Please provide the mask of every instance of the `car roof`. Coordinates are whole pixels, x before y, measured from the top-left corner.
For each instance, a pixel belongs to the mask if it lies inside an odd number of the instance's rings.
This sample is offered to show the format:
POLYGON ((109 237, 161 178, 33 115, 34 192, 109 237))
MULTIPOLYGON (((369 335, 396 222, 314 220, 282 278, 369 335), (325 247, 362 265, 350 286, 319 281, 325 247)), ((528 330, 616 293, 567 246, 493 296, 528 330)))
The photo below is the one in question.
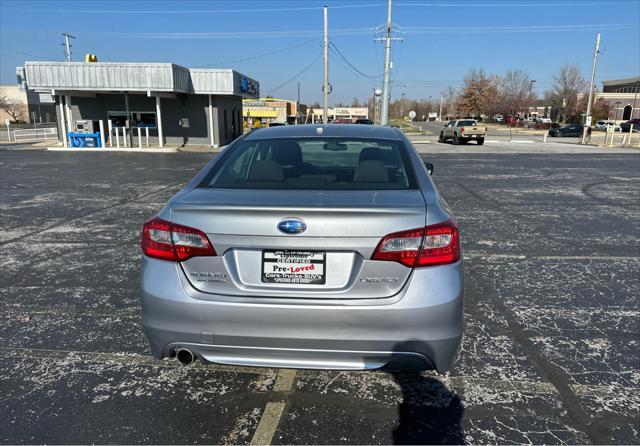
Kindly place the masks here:
POLYGON ((258 129, 251 132, 246 136, 245 140, 250 140, 280 138, 300 138, 323 137, 360 138, 384 139, 401 140, 403 135, 400 130, 396 128, 385 126, 378 126, 355 124, 330 124, 326 125, 320 124, 302 124, 258 129), (322 128, 322 133, 318 133, 318 128, 322 128))

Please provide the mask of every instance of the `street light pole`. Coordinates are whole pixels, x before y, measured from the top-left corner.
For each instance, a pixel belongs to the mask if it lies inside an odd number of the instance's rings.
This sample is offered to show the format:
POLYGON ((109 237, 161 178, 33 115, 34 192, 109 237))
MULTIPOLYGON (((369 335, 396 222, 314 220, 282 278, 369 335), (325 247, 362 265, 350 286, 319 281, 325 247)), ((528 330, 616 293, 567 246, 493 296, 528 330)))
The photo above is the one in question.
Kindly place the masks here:
POLYGON ((619 101, 617 101, 613 104, 616 105, 616 117, 614 125, 617 124, 618 118, 619 107, 621 104, 621 102, 619 101))

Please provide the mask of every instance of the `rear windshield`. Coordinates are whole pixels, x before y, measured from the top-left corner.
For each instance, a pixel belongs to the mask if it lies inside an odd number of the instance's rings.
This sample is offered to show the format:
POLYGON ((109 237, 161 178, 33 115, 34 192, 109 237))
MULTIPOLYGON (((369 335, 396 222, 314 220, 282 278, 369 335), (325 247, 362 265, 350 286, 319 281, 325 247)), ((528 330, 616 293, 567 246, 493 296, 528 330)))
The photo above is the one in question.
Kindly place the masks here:
POLYGON ((474 126, 476 125, 476 121, 470 120, 461 120, 463 121, 458 121, 458 126, 474 126))
POLYGON ((416 189, 415 182, 411 169, 407 168, 409 161, 405 146, 400 141, 363 139, 323 138, 294 139, 290 138, 242 141, 228 152, 221 163, 217 163, 199 187, 239 189, 340 190, 387 190, 416 189))

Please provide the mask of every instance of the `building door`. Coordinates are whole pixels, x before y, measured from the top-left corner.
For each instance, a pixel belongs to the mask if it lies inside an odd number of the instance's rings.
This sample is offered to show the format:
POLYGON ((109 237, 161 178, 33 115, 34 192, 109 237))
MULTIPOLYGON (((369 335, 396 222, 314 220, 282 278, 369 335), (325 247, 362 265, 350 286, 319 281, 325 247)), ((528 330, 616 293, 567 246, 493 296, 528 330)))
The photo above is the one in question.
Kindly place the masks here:
POLYGON ((626 105, 623 110, 623 114, 622 119, 624 121, 630 120, 631 118, 632 110, 632 106, 630 105, 626 105))

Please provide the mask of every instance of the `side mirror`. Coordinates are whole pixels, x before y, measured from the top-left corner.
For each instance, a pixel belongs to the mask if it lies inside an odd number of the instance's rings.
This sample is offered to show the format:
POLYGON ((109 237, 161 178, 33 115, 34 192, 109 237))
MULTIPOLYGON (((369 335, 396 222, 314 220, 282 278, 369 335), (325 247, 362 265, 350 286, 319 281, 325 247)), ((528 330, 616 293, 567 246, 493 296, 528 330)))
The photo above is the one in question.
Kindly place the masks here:
POLYGON ((429 175, 433 175, 434 167, 432 163, 426 162, 424 164, 429 174, 429 175))

